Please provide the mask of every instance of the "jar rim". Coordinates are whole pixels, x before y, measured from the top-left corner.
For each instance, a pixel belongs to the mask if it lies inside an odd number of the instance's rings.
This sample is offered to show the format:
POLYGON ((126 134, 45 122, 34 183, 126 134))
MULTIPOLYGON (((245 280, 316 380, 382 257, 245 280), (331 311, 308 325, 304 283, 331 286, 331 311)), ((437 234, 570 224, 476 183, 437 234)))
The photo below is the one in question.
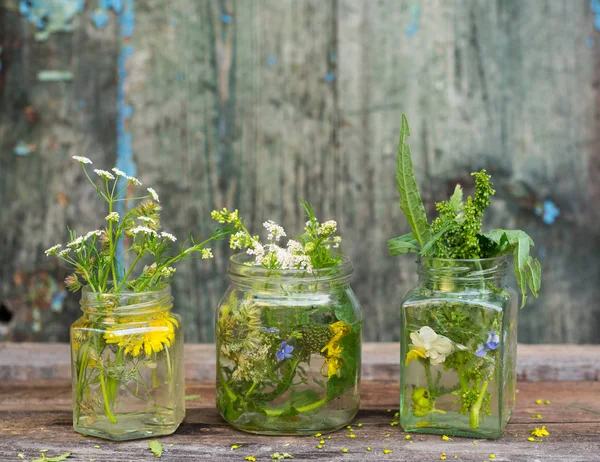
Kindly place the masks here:
POLYGON ((465 263, 488 262, 496 261, 501 262, 507 260, 508 255, 502 255, 494 257, 479 258, 473 259, 459 259, 447 258, 435 257, 419 256, 419 261, 437 261, 442 262, 465 263))
POLYGON ((349 279, 354 270, 354 266, 350 258, 346 256, 342 256, 342 262, 339 266, 324 268, 314 269, 310 271, 305 269, 294 269, 266 268, 248 264, 254 261, 254 257, 245 253, 238 253, 230 256, 227 272, 229 280, 234 283, 250 279, 265 281, 277 280, 277 284, 281 285, 303 283, 322 283, 335 281, 345 279, 349 279))
POLYGON ((82 295, 80 300, 80 304, 82 311, 92 313, 101 313, 109 310, 112 315, 122 315, 152 313, 171 309, 173 301, 170 284, 164 284, 155 290, 139 292, 130 291, 110 292, 94 292, 88 286, 82 287, 82 295))

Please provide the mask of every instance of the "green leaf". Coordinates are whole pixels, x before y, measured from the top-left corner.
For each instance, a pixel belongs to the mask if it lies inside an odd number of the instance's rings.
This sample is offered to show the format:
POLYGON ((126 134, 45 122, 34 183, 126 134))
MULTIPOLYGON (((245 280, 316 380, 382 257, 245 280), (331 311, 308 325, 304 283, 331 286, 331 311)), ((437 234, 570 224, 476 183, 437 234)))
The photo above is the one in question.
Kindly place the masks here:
POLYGON ((412 235, 421 247, 430 240, 431 233, 424 206, 419 192, 414 173, 410 148, 405 139, 411 134, 409 128, 406 116, 402 114, 402 124, 397 159, 397 186, 400 197, 400 206, 406 217, 412 229, 412 235))
POLYGON ((43 456, 42 458, 35 459, 30 462, 60 462, 64 461, 71 456, 72 452, 68 452, 59 456, 53 457, 48 457, 44 455, 43 456))
POLYGON ((530 251, 530 247, 534 245, 533 240, 524 232, 520 230, 509 230, 495 229, 481 235, 497 244, 498 248, 497 255, 504 255, 513 253, 514 259, 513 263, 515 276, 522 298, 521 309, 525 306, 527 299, 528 288, 537 299, 541 285, 541 266, 538 260, 533 258, 529 255, 530 251))
POLYGON ((392 256, 396 256, 404 254, 411 252, 418 252, 419 250, 417 246, 418 242, 414 239, 412 233, 409 233, 404 235, 388 240, 389 251, 392 256))
POLYGON ((185 396, 185 401, 199 399, 201 398, 201 396, 200 394, 197 394, 193 395, 189 395, 185 396))
POLYGON ((163 450, 163 446, 160 442, 156 440, 151 440, 148 445, 150 450, 154 455, 156 458, 160 458, 162 456, 163 450))
POLYGON ((457 184, 455 188, 454 192, 448 201, 449 207, 450 205, 451 210, 458 214, 461 210, 463 205, 463 191, 461 185, 457 184))
POLYGON ((361 357, 361 352, 360 323, 352 326, 352 330, 340 340, 339 345, 342 349, 341 358, 343 362, 338 374, 330 377, 327 382, 327 388, 326 395, 328 402, 343 394, 347 390, 356 386, 357 376, 357 368, 360 367, 361 357))
POLYGON ((451 228, 456 224, 454 222, 450 222, 445 226, 428 241, 423 247, 419 253, 423 257, 437 241, 451 228))

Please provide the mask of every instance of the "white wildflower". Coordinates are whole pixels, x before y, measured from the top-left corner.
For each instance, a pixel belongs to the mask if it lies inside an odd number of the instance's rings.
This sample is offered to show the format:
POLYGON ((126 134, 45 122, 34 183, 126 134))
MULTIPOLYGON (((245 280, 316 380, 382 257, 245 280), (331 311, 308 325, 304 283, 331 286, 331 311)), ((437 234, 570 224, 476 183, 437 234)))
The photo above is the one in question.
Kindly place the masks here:
POLYGON ((60 244, 58 244, 51 247, 45 251, 46 256, 54 255, 58 253, 58 250, 63 246, 60 244))
POLYGON ((119 213, 117 212, 110 212, 105 218, 106 221, 111 222, 118 222, 120 218, 119 213))
POLYGON ((138 179, 132 176, 128 176, 126 177, 129 183, 129 184, 139 186, 143 185, 142 184, 138 179))
POLYGON ((120 177, 127 178, 127 177, 126 173, 115 167, 111 169, 116 175, 120 177))
POLYGON ((233 249, 241 249, 245 244, 247 240, 247 236, 245 232, 244 231, 240 231, 230 236, 230 248, 233 249))
POLYGON ((175 242, 177 239, 174 235, 167 232, 161 232, 160 236, 163 238, 167 239, 173 242, 175 242))
POLYGON ((159 199, 159 197, 155 190, 152 188, 147 188, 147 190, 154 201, 155 200, 156 202, 160 202, 159 199))
POLYGON ((105 232, 102 230, 94 230, 89 232, 85 235, 84 240, 86 240, 92 237, 96 237, 101 235, 105 232))
POLYGON ((454 346, 451 340, 444 336, 437 334, 433 329, 428 326, 424 326, 418 331, 410 333, 410 337, 413 343, 410 345, 411 351, 409 351, 407 361, 414 358, 421 357, 430 359, 431 365, 439 365, 443 363, 448 355, 453 352, 454 346))
POLYGON ((144 226, 138 226, 129 230, 130 234, 136 235, 140 233, 151 235, 157 235, 156 231, 144 226))
POLYGON ((89 158, 81 156, 72 156, 73 159, 83 164, 92 164, 92 162, 89 158))
POLYGON ((163 267, 160 272, 161 276, 165 278, 169 278, 173 276, 176 271, 176 268, 172 267, 163 267))
POLYGON ((63 257, 67 255, 71 252, 71 249, 67 248, 61 251, 56 255, 59 257, 63 257))
POLYGON ((329 220, 322 224, 320 226, 318 230, 319 235, 323 236, 324 237, 328 237, 332 235, 336 232, 337 228, 337 222, 333 220, 329 220))
POLYGON ((335 236, 333 239, 333 248, 339 248, 342 241, 342 240, 341 236, 335 236))
POLYGON ((210 248, 203 248, 201 251, 202 259, 209 259, 214 257, 210 248))
POLYGON ((261 264, 264 258, 265 254, 265 249, 263 245, 257 240, 253 240, 252 245, 245 251, 249 255, 254 255, 255 257, 255 264, 261 264))
POLYGON ((286 236, 284 229, 273 221, 269 220, 265 222, 264 221, 263 225, 268 232, 268 239, 271 240, 279 241, 280 238, 286 236))
POLYGON ((104 179, 109 180, 113 180, 116 178, 109 172, 104 170, 98 169, 94 169, 94 172, 99 176, 104 179))
POLYGON ((68 242, 67 247, 71 248, 75 248, 80 246, 83 244, 84 238, 80 236, 81 237, 78 237, 69 243, 68 242))
POLYGON ((136 218, 147 223, 153 224, 156 224, 156 221, 152 218, 144 216, 140 216, 136 218))
POLYGON ((303 253, 304 251, 302 244, 298 241, 290 239, 287 243, 287 248, 290 253, 294 254, 303 253))

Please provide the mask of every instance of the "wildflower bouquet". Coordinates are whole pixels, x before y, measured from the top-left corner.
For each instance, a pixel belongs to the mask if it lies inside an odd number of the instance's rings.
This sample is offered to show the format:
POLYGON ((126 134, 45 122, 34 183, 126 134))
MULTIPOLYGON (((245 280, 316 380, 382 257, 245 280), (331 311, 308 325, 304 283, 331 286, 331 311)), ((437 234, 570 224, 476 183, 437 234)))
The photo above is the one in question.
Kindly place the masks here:
POLYGON ((85 157, 75 156, 89 181, 108 206, 104 228, 79 235, 70 230, 70 242, 63 247, 60 243, 46 250, 46 256, 55 255, 73 268, 73 273, 66 278, 65 285, 71 292, 83 288, 81 304, 84 315, 73 324, 71 331, 74 414, 74 427, 79 432, 112 439, 126 439, 172 433, 184 416, 182 354, 183 336, 179 315, 171 313, 172 301, 169 284, 175 273, 174 264, 198 254, 203 258, 212 258, 209 242, 225 238, 234 228, 228 226, 216 229, 208 239, 198 241, 191 237, 176 253, 171 252, 177 237, 161 230, 159 196, 152 187, 133 198, 126 197, 127 189, 141 187, 141 181, 115 168, 110 171, 95 169, 96 182, 85 167, 92 162, 85 157), (121 252, 131 256, 132 263, 128 267, 119 256, 121 252), (125 211, 120 204, 139 202, 125 211))
POLYGON ((230 247, 246 251, 232 257, 228 272, 231 285, 221 302, 216 321, 217 355, 217 406, 223 417, 234 426, 247 431, 266 434, 303 433, 334 430, 348 423, 357 411, 359 398, 358 389, 362 319, 362 311, 348 283, 352 265, 339 250, 341 238, 336 235, 337 225, 335 221, 318 222, 311 204, 302 201, 308 219, 301 237, 288 240, 284 247, 281 242, 287 235, 284 229, 272 221, 263 223, 268 235, 265 242, 250 234, 236 212, 214 211, 213 218, 223 224, 233 224, 238 231, 230 237, 230 247))
POLYGON ((506 256, 513 254, 513 267, 524 307, 528 290, 537 297, 541 281, 541 267, 539 261, 528 254, 534 243, 524 231, 495 229, 488 232, 482 232, 483 215, 495 192, 485 170, 471 174, 475 177, 475 194, 464 201, 462 187, 458 185, 449 200, 437 203, 438 218, 429 224, 414 175, 410 150, 406 141, 409 131, 407 119, 403 116, 398 154, 397 181, 401 207, 413 231, 387 242, 392 256, 412 252, 419 253, 419 285, 407 294, 401 307, 401 356, 403 364, 401 379, 401 422, 404 430, 491 437, 499 437, 514 407, 517 308, 515 293, 502 282, 507 265, 506 256), (485 415, 492 416, 483 424, 485 415))

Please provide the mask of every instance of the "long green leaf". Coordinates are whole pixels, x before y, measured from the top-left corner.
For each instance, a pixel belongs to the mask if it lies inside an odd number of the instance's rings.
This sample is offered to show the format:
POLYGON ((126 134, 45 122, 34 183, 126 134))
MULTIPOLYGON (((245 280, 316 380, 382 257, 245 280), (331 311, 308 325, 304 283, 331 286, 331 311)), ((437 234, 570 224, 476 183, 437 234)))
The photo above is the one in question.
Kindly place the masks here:
POLYGON ((450 222, 452 223, 449 223, 445 226, 437 233, 424 245, 419 253, 423 257, 429 250, 447 231, 454 226, 455 222, 450 222))
POLYGON ((422 248, 431 239, 431 232, 421 197, 419 192, 414 173, 410 149, 406 139, 410 134, 409 128, 406 116, 402 114, 402 124, 397 159, 397 186, 400 197, 400 206, 406 217, 412 229, 412 235, 422 248))
POLYGON ((396 256, 406 254, 410 252, 418 252, 419 250, 417 246, 418 245, 417 241, 413 238, 412 233, 410 233, 391 239, 387 241, 388 245, 389 251, 392 256, 396 256))

